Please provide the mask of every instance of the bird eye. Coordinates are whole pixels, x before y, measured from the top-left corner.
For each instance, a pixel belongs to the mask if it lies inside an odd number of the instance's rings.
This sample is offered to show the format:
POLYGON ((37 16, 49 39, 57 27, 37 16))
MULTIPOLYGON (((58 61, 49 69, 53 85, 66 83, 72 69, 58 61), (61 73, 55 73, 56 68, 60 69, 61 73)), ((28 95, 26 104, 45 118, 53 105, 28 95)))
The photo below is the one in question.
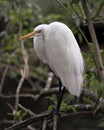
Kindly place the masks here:
POLYGON ((39 33, 42 32, 40 31, 42 30, 38 30, 34 32, 39 33))

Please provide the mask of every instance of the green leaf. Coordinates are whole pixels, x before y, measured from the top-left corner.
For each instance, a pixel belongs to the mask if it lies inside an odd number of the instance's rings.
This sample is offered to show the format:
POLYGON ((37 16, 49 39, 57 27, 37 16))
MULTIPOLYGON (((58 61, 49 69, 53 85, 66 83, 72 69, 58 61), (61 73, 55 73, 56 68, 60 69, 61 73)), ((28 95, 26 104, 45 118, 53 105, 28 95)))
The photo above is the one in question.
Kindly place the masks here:
POLYGON ((100 123, 98 125, 98 127, 104 128, 104 120, 100 121, 100 123))
POLYGON ((55 105, 52 105, 52 104, 48 106, 48 110, 51 111, 55 108, 55 105))

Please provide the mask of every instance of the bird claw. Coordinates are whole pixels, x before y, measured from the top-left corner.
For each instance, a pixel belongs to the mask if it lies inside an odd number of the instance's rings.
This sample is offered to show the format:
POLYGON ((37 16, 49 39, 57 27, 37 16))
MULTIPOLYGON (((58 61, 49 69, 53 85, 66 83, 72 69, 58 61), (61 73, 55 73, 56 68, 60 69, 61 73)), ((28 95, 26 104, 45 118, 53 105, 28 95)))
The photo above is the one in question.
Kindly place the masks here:
POLYGON ((58 110, 54 109, 53 109, 48 117, 44 118, 44 120, 52 120, 55 114, 56 115, 61 119, 62 119, 62 118, 58 110))
POLYGON ((53 116, 56 115, 61 119, 63 118, 61 116, 59 110, 55 109, 53 109, 51 113, 53 116))

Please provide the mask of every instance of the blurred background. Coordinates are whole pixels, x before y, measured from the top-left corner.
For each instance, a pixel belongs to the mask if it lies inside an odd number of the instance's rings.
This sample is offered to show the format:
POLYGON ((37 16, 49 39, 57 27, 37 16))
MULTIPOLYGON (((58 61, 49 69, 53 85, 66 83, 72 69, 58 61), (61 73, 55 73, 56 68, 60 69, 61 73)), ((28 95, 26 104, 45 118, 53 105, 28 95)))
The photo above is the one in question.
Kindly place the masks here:
MULTIPOLYGON (((81 104, 85 105, 88 104, 93 108, 96 104, 97 100, 99 96, 104 90, 104 85, 99 74, 96 61, 97 57, 95 53, 96 53, 95 46, 93 43, 93 39, 91 35, 91 30, 89 30, 89 25, 92 21, 95 31, 95 35, 97 39, 102 61, 103 63, 104 55, 104 0, 96 0, 92 1, 88 0, 0 0, 0 129, 3 129, 13 124, 28 118, 32 115, 28 112, 29 110, 36 114, 52 109, 56 103, 56 96, 48 94, 44 96, 44 94, 38 98, 37 97, 44 89, 47 83, 48 78, 51 76, 52 79, 51 88, 57 88, 58 84, 57 78, 53 76, 49 67, 45 64, 39 60, 35 53, 33 43, 33 39, 29 39, 25 41, 19 41, 19 37, 32 31, 37 25, 45 23, 48 24, 54 21, 58 21, 64 23, 71 29, 75 36, 81 49, 84 59, 85 64, 84 85, 84 89, 89 91, 90 93, 89 95, 83 94, 81 101, 79 99, 76 104, 81 104), (86 11, 85 5, 87 5, 89 12, 88 12, 91 19, 90 21, 86 11)), ((64 122, 59 121, 57 129, 60 130, 75 130, 77 126, 77 130, 97 130, 104 129, 104 110, 100 110, 95 117, 84 114, 79 115, 65 118, 64 122)), ((77 112, 76 108, 66 106, 72 101, 72 97, 70 94, 66 94, 62 106, 64 111, 66 111, 70 108, 73 113, 77 112)), ((38 127, 42 124, 39 122, 34 124, 34 129, 42 129, 38 127)), ((47 128, 52 130, 52 124, 47 128)), ((29 130, 29 127, 25 127, 24 130, 29 130)), ((102 99, 104 96, 102 93, 102 99)), ((86 112, 86 106, 84 106, 86 112)), ((83 111, 81 108, 81 112, 83 111)))

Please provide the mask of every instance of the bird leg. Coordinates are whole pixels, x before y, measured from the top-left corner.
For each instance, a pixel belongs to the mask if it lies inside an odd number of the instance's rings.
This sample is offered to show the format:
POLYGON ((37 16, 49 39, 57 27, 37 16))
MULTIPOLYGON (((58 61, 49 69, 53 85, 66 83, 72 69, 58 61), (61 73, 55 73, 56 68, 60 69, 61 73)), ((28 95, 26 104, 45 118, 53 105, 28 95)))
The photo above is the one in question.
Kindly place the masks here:
POLYGON ((72 99, 70 100, 69 105, 75 105, 77 102, 77 97, 76 96, 72 96, 72 99))
POLYGON ((60 112, 60 108, 63 96, 65 91, 65 87, 62 87, 62 84, 60 80, 59 81, 59 89, 58 100, 57 105, 55 110, 54 108, 50 114, 51 115, 44 119, 48 120, 53 118, 52 117, 56 114, 61 120, 62 118, 59 112, 60 112))
POLYGON ((62 119, 60 115, 60 108, 63 96, 65 91, 65 87, 62 88, 62 84, 60 78, 59 80, 59 87, 58 100, 56 108, 57 109, 53 109, 51 113, 52 115, 57 114, 59 117, 60 118, 62 119))
POLYGON ((65 87, 62 88, 62 85, 60 89, 60 86, 59 86, 59 96, 58 96, 58 102, 57 102, 56 113, 59 116, 59 118, 61 118, 62 119, 62 118, 59 112, 60 112, 61 101, 62 102, 63 96, 65 91, 65 87), (62 89, 61 88, 62 88, 62 89))
POLYGON ((59 85, 59 93, 57 105, 56 109, 58 113, 60 112, 60 108, 63 96, 65 91, 65 87, 62 88, 62 84, 60 87, 59 85))

